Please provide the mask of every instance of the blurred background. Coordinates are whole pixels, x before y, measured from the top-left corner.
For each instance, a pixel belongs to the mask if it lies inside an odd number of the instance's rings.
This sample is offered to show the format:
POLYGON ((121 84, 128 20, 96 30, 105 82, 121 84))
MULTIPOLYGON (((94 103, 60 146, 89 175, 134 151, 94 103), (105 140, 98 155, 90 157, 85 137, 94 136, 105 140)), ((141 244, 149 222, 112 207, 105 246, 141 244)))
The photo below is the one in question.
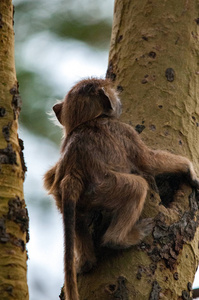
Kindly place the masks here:
MULTIPOLYGON (((63 238, 61 217, 57 211, 53 199, 47 195, 42 186, 42 177, 46 170, 55 163, 59 156, 59 148, 61 136, 60 128, 55 126, 49 119, 47 112, 51 112, 52 106, 57 99, 62 99, 73 84, 85 77, 95 76, 104 77, 107 69, 109 45, 111 33, 114 0, 55 0, 12 0, 15 7, 15 50, 17 77, 20 87, 20 91, 23 103, 20 119, 19 137, 24 140, 25 148, 24 154, 28 170, 25 182, 25 198, 28 208, 30 219, 30 241, 27 246, 29 258, 28 263, 28 280, 30 296, 30 300, 53 300, 58 298, 63 282, 63 238)), ((194 287, 199 286, 199 277, 195 281, 194 287)))

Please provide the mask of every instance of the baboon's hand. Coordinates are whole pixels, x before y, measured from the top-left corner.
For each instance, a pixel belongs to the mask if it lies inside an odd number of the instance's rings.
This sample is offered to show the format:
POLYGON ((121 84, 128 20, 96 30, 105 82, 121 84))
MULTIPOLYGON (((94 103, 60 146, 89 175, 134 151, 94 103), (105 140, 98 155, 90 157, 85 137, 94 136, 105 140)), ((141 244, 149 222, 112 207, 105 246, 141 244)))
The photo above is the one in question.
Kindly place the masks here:
POLYGON ((193 167, 192 163, 190 161, 190 163, 187 175, 188 180, 190 184, 193 188, 199 189, 199 180, 197 176, 193 167))

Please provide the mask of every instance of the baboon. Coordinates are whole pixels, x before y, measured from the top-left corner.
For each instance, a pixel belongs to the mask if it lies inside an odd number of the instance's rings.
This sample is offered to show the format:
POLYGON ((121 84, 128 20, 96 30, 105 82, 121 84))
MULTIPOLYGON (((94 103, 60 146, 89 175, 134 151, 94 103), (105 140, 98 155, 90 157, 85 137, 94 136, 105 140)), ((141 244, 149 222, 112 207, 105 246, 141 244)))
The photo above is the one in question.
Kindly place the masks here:
POLYGON ((64 137, 61 149, 61 155, 59 161, 44 175, 44 186, 55 199, 58 208, 63 216, 65 240, 65 292, 69 300, 79 300, 76 278, 76 272, 90 269, 96 262, 93 243, 85 217, 86 213, 95 208, 103 208, 111 212, 111 223, 102 237, 101 246, 127 248, 140 242, 149 232, 152 226, 151 219, 144 219, 139 221, 147 193, 148 187, 147 176, 154 177, 159 174, 166 173, 184 174, 191 186, 199 188, 199 181, 191 163, 187 158, 159 150, 152 150, 145 145, 136 131, 129 125, 123 123, 118 119, 121 113, 121 103, 116 91, 112 88, 110 80, 97 79, 93 78, 79 81, 68 93, 63 101, 54 105, 53 109, 57 118, 63 127, 64 131, 64 137), (75 258, 75 250, 78 254, 77 262, 75 258))

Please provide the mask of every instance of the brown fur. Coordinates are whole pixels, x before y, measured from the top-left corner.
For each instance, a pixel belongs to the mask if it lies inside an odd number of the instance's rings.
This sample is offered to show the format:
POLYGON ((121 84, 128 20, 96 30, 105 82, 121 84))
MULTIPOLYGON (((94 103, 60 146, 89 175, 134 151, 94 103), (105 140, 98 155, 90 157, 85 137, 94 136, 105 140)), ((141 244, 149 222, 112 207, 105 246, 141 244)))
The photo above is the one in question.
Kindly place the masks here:
POLYGON ((76 279, 76 270, 88 270, 95 264, 96 260, 93 248, 93 242, 89 232, 85 216, 92 207, 100 207, 110 210, 112 217, 111 223, 104 235, 102 242, 103 246, 127 248, 140 242, 148 232, 151 227, 151 221, 146 219, 138 221, 143 208, 148 189, 147 176, 155 176, 162 173, 184 173, 192 186, 199 188, 199 183, 191 163, 187 158, 174 155, 168 152, 149 149, 141 140, 139 136, 132 127, 119 121, 121 106, 116 93, 108 80, 88 79, 80 82, 71 89, 62 103, 56 104, 53 108, 58 119, 63 126, 65 131, 60 160, 44 176, 44 187, 54 196, 57 205, 63 216, 65 239, 65 287, 68 300, 79 300, 76 279), (78 265, 75 270, 75 258, 74 251, 75 247, 78 254, 78 265))

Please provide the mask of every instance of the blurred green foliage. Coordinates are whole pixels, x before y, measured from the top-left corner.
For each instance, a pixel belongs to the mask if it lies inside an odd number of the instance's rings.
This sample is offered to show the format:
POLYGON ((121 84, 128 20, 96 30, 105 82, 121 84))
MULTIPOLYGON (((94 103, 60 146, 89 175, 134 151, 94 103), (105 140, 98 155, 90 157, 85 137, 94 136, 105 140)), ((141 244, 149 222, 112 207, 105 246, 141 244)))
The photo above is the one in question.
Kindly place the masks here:
POLYGON ((82 41, 89 44, 89 46, 101 48, 106 48, 109 44, 111 28, 111 18, 106 16, 105 12, 102 9, 106 1, 103 0, 99 1, 85 1, 71 0, 64 1, 60 0, 52 1, 43 1, 39 0, 29 1, 25 0, 15 4, 16 18, 15 16, 16 26, 20 33, 17 37, 17 41, 24 41, 28 36, 33 35, 42 31, 49 31, 64 39, 74 39, 82 41))
MULTIPOLYGON (((49 95, 53 95, 53 91, 55 93, 46 83, 42 81, 42 77, 38 74, 31 72, 22 69, 18 74, 18 79, 20 83, 20 89, 23 101, 22 110, 20 114, 20 121, 28 130, 37 135, 38 134, 47 137, 57 144, 60 140, 61 136, 61 131, 56 128, 52 123, 48 117, 47 113, 49 112, 49 108, 47 105, 49 101, 49 95)), ((52 102, 55 102, 54 98, 52 102)))
MULTIPOLYGON (((34 133, 42 135, 47 137, 55 142, 60 141, 60 135, 57 135, 58 130, 50 122, 46 113, 55 101, 56 98, 62 97, 52 84, 49 82, 44 69, 43 72, 38 72, 37 68, 31 68, 32 64, 26 63, 31 60, 31 54, 24 59, 22 49, 33 39, 38 35, 48 33, 48 37, 52 37, 52 45, 58 41, 80 41, 93 49, 93 51, 108 50, 111 32, 112 0, 102 0, 98 1, 92 0, 86 0, 82 1, 76 0, 21 0, 12 0, 15 7, 15 38, 16 60, 17 77, 19 82, 21 95, 23 103, 22 111, 20 117, 21 124, 34 133)), ((33 47, 40 47, 40 44, 33 47)))

